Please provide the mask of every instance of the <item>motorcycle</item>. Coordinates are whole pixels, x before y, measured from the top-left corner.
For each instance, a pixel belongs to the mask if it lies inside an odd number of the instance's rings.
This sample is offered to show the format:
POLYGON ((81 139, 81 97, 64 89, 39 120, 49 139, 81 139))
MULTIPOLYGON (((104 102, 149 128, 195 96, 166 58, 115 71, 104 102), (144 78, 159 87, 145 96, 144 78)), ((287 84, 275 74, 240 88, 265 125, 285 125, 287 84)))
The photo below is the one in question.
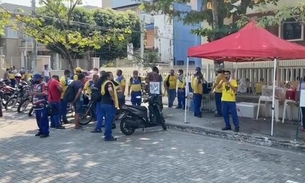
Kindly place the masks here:
POLYGON ((148 97, 148 98, 143 101, 148 104, 148 108, 144 106, 125 105, 121 107, 121 115, 119 119, 120 121, 120 128, 121 132, 125 135, 132 135, 135 131, 136 129, 141 128, 146 129, 144 128, 159 126, 160 124, 165 131, 167 128, 160 104, 158 101, 158 95, 153 95, 148 97))
POLYGON ((8 110, 12 109, 13 108, 18 104, 16 103, 21 103, 22 100, 26 98, 28 98, 28 94, 27 96, 29 89, 30 91, 30 86, 26 83, 21 83, 19 87, 18 85, 18 89, 14 91, 13 95, 11 96, 10 97, 7 101, 5 105, 5 109, 8 110))

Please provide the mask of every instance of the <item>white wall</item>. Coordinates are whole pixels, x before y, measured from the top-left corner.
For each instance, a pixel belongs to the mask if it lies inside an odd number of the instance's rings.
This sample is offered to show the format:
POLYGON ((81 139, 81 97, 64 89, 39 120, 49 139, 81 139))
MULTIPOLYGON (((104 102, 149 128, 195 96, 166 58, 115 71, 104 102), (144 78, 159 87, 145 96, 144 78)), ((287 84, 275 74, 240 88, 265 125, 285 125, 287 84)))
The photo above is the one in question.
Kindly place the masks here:
POLYGON ((166 15, 155 15, 154 18, 155 34, 155 38, 154 47, 157 48, 158 48, 160 60, 161 62, 170 63, 168 62, 172 63, 173 61, 173 25, 172 21, 169 21, 169 17, 166 15))

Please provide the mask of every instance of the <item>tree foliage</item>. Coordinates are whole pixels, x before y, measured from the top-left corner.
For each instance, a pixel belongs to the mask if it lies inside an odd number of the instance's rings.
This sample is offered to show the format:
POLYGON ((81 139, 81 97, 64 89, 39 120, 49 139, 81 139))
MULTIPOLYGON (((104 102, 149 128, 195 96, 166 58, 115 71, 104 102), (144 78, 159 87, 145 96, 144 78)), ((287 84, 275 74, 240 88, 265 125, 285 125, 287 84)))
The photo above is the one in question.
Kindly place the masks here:
POLYGON ((11 24, 11 17, 12 17, 10 13, 9 13, 5 10, 4 9, 0 9, 0 20, 1 18, 0 25, 0 36, 6 35, 5 34, 5 28, 6 26, 10 26, 11 24))
POLYGON ((238 16, 246 14, 247 8, 252 8, 256 6, 260 6, 266 4, 276 4, 278 0, 215 0, 204 0, 202 6, 201 10, 193 10, 188 12, 178 11, 172 8, 173 3, 190 3, 190 0, 163 0, 153 2, 155 3, 145 2, 141 5, 143 10, 150 12, 158 12, 167 14, 171 16, 176 16, 183 20, 185 24, 190 25, 206 22, 212 27, 210 28, 202 28, 191 30, 194 34, 207 37, 210 41, 218 39, 238 30, 238 28, 235 23, 225 25, 225 19, 234 16, 238 16))
POLYGON ((261 7, 257 9, 257 13, 260 13, 264 16, 256 17, 241 16, 237 23, 239 27, 243 27, 246 24, 252 19, 255 19, 258 23, 260 25, 264 27, 267 26, 281 25, 283 21, 285 21, 288 19, 293 19, 297 22, 302 23, 300 24, 305 24, 305 2, 297 1, 298 2, 290 3, 291 4, 283 3, 279 3, 278 6, 272 6, 274 7, 266 6, 261 6, 261 7))
POLYGON ((90 11, 80 7, 82 0, 40 0, 41 8, 40 7, 35 15, 29 15, 21 14, 14 16, 16 17, 18 26, 16 26, 20 31, 34 38, 39 42, 44 44, 53 51, 58 53, 69 62, 70 69, 74 69, 74 59, 78 57, 95 50, 104 50, 106 45, 115 45, 115 47, 121 47, 131 40, 131 34, 133 34, 131 29, 133 24, 129 22, 129 14, 117 13, 112 10, 98 10, 90 11), (119 18, 124 18, 123 20, 119 21, 119 18), (106 17, 103 19, 97 17, 99 17, 106 17))

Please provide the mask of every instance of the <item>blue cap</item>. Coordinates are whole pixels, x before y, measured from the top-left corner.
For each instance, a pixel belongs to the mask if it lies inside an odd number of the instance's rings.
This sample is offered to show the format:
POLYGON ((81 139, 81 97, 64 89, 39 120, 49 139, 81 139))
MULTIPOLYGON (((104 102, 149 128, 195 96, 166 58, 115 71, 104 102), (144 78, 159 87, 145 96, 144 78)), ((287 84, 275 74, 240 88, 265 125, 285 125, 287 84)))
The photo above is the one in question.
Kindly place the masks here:
POLYGON ((34 76, 33 74, 33 78, 34 80, 42 78, 42 75, 38 74, 35 74, 34 76))

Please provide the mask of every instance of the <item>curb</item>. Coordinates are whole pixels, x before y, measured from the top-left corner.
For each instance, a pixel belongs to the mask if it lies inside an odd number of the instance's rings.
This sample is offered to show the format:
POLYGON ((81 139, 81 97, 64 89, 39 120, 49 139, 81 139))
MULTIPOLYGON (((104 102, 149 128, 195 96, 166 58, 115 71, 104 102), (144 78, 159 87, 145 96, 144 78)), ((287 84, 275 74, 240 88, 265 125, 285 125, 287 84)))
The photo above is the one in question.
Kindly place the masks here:
POLYGON ((286 150, 290 150, 300 152, 305 152, 305 143, 304 143, 297 141, 292 141, 284 140, 273 138, 261 136, 256 136, 243 133, 227 132, 215 129, 202 127, 194 127, 182 124, 176 125, 178 124, 167 123, 167 127, 170 129, 189 133, 219 138, 238 141, 252 144, 264 146, 269 147, 278 148, 286 150))

